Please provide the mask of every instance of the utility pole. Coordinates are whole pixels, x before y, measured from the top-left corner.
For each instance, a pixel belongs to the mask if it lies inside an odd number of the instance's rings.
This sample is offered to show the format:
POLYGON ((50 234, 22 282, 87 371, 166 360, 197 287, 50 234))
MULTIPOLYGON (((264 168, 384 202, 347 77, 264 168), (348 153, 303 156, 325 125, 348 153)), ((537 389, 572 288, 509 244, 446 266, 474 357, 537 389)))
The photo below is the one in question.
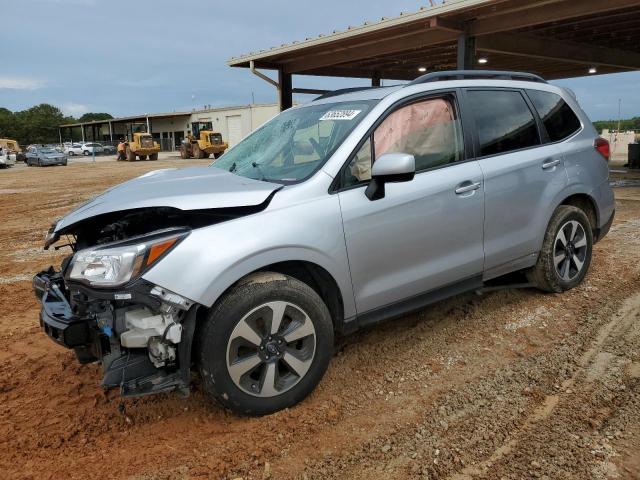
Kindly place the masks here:
POLYGON ((618 124, 617 129, 618 133, 620 132, 621 124, 621 99, 619 99, 618 102, 618 124))

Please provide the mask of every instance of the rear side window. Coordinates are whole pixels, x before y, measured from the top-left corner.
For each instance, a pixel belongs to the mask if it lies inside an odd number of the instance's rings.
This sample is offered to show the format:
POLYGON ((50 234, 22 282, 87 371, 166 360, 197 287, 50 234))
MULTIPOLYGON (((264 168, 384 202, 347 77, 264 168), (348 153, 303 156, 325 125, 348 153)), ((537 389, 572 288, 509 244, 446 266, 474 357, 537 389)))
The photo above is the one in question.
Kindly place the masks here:
POLYGON ((536 121, 521 93, 517 91, 477 90, 467 91, 470 107, 474 116, 480 147, 479 156, 495 155, 539 145, 540 141, 536 121))
POLYGON ((558 95, 553 93, 533 90, 527 90, 528 95, 535 107, 547 131, 549 137, 552 142, 563 140, 578 131, 581 127, 580 121, 569 105, 558 95))

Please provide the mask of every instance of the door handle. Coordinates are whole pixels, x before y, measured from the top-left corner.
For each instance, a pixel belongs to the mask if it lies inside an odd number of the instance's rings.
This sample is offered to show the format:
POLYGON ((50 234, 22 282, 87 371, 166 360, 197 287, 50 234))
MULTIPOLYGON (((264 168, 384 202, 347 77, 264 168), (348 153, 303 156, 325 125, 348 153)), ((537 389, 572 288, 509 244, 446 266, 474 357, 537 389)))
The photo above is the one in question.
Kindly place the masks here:
POLYGON ((557 166, 561 163, 561 160, 559 159, 550 160, 552 159, 548 160, 547 160, 543 163, 542 168, 545 170, 551 169, 557 166))
POLYGON ((480 182, 475 182, 467 181, 462 183, 456 188, 455 192, 458 196, 459 195, 473 191, 477 190, 480 188, 481 184, 480 182))

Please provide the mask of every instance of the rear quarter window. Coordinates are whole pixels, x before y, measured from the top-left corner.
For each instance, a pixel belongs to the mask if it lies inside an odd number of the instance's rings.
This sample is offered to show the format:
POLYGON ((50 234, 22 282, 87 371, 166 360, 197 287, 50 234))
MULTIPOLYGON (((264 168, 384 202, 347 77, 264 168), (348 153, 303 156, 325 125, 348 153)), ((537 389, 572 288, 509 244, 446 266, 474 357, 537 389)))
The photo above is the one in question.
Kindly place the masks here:
POLYGON ((546 130, 551 142, 555 142, 563 140, 569 137, 581 129, 581 122, 569 105, 558 95, 554 93, 534 90, 527 90, 527 94, 531 100, 546 130))

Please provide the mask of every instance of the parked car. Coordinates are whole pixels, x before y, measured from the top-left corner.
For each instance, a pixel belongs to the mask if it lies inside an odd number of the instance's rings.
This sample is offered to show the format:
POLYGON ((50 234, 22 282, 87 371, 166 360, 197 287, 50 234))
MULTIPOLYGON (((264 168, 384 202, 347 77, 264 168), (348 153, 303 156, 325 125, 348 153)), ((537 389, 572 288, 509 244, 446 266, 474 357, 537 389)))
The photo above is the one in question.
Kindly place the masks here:
POLYGON ((103 153, 106 154, 115 154, 116 152, 116 147, 112 145, 103 145, 103 153))
POLYGON ((72 252, 57 271, 52 267, 34 277, 34 289, 42 304, 41 325, 52 340, 74 350, 81 363, 101 361, 104 369, 103 387, 118 387, 124 396, 188 389, 192 363, 199 370, 204 390, 230 409, 243 414, 264 414, 295 405, 307 396, 322 378, 333 352, 334 336, 406 314, 436 301, 467 291, 524 282, 547 292, 562 292, 580 285, 590 266, 593 244, 606 236, 614 217, 614 195, 608 181, 609 144, 600 137, 570 91, 526 73, 448 72, 426 75, 406 85, 332 93, 281 113, 235 146, 210 166, 155 171, 106 191, 53 224, 44 243, 46 249, 63 237, 72 241, 72 252))
POLYGON ((104 150, 102 145, 98 143, 86 143, 82 144, 82 150, 84 155, 86 156, 95 154, 99 154, 103 153, 103 149, 104 150))
POLYGON ((7 168, 15 165, 16 159, 16 153, 7 149, 0 147, 0 168, 7 168))
POLYGON ((60 165, 67 166, 67 157, 62 153, 53 148, 32 145, 28 147, 26 154, 26 164, 29 166, 39 166, 60 165))
POLYGON ((69 156, 81 155, 84 154, 83 145, 81 144, 75 143, 73 144, 65 145, 64 149, 64 153, 69 156))

